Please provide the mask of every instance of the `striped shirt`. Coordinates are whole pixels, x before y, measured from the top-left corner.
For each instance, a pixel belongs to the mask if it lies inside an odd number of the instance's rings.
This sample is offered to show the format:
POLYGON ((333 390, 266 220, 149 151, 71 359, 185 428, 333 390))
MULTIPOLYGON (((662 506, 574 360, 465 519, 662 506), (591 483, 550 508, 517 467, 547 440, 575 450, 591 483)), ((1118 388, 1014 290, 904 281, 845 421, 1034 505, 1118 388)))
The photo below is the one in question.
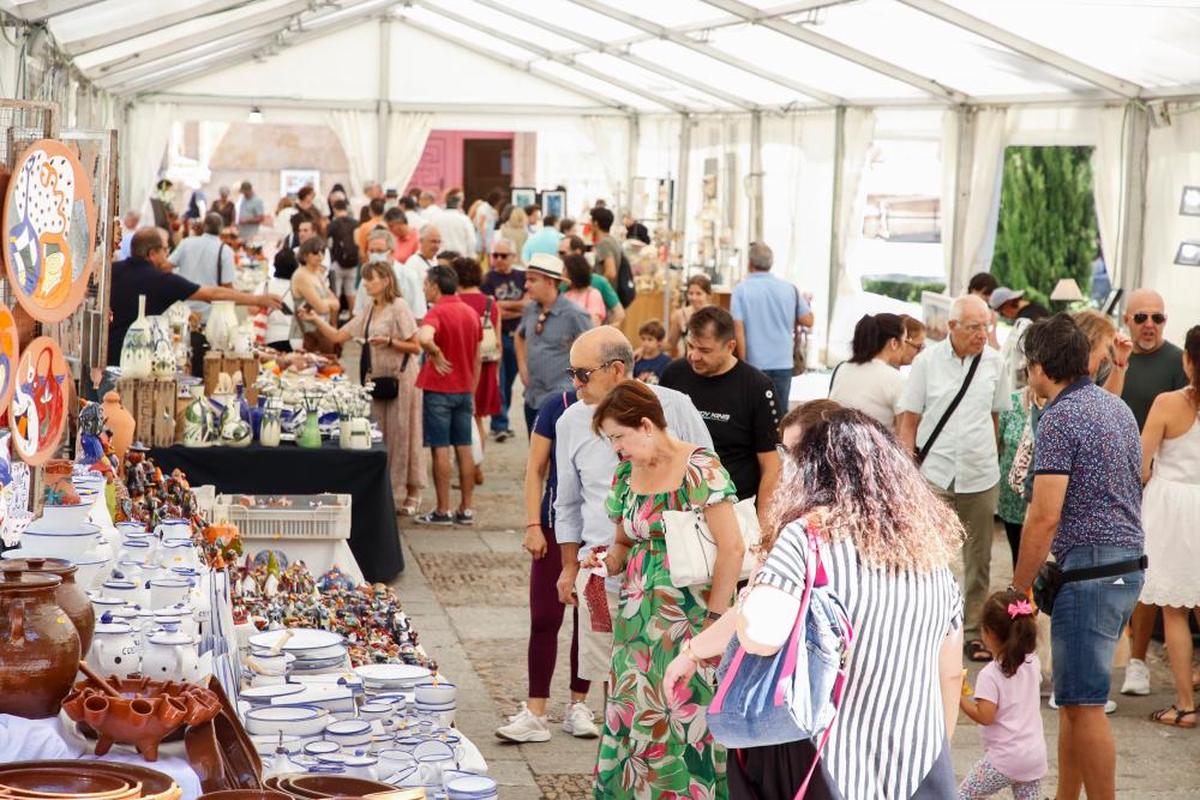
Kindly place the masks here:
MULTIPOLYGON (((945 637, 962 624, 962 596, 948 566, 923 573, 869 567, 861 563, 850 538, 831 544, 821 544, 821 555, 831 587, 847 608, 855 635, 850 660, 846 690, 824 754, 828 771, 846 800, 907 799, 913 795, 947 744, 937 657, 945 637)), ((803 595, 808 555, 804 522, 796 521, 784 528, 754 582, 768 584, 799 598, 803 595)))

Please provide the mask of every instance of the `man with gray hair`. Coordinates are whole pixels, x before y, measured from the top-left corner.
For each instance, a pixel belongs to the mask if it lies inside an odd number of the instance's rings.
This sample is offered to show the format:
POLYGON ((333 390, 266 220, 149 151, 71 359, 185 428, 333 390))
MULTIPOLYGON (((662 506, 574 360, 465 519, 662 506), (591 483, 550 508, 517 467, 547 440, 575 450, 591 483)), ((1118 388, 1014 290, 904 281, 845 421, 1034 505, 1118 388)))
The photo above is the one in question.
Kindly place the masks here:
MULTIPOLYGON (((395 278, 396 290, 412 311, 414 319, 422 319, 427 311, 427 304, 424 287, 424 281, 416 269, 409 269, 407 265, 395 260, 393 255, 395 244, 394 238, 388 228, 378 227, 367 234, 367 263, 390 264, 395 278)), ((354 298, 354 308, 367 308, 372 301, 366 291, 365 283, 360 283, 354 298)))
POLYGON ((736 356, 761 371, 772 381, 779 409, 786 415, 792 378, 794 344, 798 326, 811 326, 814 318, 809 305, 797 287, 771 274, 773 255, 771 248, 762 242, 752 242, 749 247, 747 276, 733 291, 731 309, 735 322, 736 356))
POLYGON ((449 250, 468 256, 477 252, 475 227, 462 209, 464 194, 461 188, 455 187, 448 190, 445 195, 445 208, 427 221, 438 226, 443 236, 443 250, 449 250))
MULTIPOLYGON (((169 260, 177 274, 201 287, 221 286, 232 287, 236 273, 232 249, 218 238, 224 223, 220 213, 210 212, 203 218, 203 235, 189 237, 183 240, 169 256, 169 260)), ((208 302, 196 300, 188 302, 191 309, 206 320, 211 307, 208 302)))
POLYGON ((366 201, 360 209, 359 218, 360 224, 367 222, 373 215, 370 205, 371 201, 375 199, 383 199, 383 188, 378 182, 370 181, 363 185, 363 191, 366 201))
POLYGON ((956 512, 967 534, 964 544, 965 654, 971 661, 989 661, 992 657, 981 640, 980 615, 990 588, 990 563, 1000 476, 997 446, 998 414, 1010 407, 1010 384, 1001 355, 987 345, 991 313, 986 303, 975 295, 956 298, 951 307, 948 336, 917 356, 899 402, 898 435, 903 445, 916 455, 924 477, 956 512))

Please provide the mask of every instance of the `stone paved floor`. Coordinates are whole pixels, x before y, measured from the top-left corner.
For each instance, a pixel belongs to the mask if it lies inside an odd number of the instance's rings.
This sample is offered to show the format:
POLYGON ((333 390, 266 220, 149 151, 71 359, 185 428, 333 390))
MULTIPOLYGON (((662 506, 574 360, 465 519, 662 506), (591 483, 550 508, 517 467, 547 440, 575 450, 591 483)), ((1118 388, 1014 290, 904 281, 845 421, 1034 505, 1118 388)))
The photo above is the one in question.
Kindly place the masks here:
MULTIPOLYGON (((527 585, 528 558, 520 546, 524 522, 521 482, 524 477, 525 437, 520 429, 517 437, 504 444, 488 444, 487 483, 477 491, 477 523, 474 529, 404 527, 408 569, 394 584, 423 637, 424 644, 459 688, 457 724, 479 745, 502 789, 503 800, 568 800, 591 797, 589 774, 594 763, 597 741, 575 740, 555 728, 554 738, 546 744, 511 745, 494 738, 493 730, 515 711, 526 690, 525 645, 528 622, 527 585)), ((1151 656, 1155 692, 1147 698, 1116 697, 1121 707, 1111 719, 1118 744, 1118 797, 1139 800, 1178 800, 1200 796, 1195 777, 1200 760, 1200 730, 1173 730, 1147 722, 1148 713, 1173 701, 1162 652, 1156 645, 1151 656)), ((954 763, 960 777, 980 754, 979 728, 963 717, 954 741, 954 763)), ((566 700, 566 660, 570 621, 563 626, 550 708, 556 721, 566 700)), ((1005 586, 1010 576, 1008 547, 999 532, 993 550, 993 585, 1005 586)), ((1043 710, 1051 769, 1042 794, 1053 796, 1057 723, 1055 711, 1043 710)), ((589 702, 599 712, 601 703, 595 691, 589 702)), ((1123 670, 1116 670, 1114 685, 1118 689, 1123 670)))

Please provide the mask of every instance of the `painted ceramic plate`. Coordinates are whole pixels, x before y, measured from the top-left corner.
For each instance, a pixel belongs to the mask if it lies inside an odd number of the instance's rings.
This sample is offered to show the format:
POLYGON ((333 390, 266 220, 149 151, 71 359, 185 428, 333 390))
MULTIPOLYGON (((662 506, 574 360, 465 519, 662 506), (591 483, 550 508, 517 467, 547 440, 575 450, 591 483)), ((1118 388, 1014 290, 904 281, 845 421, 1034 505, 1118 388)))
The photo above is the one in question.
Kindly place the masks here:
POLYGON ((0 416, 7 408, 13 393, 19 354, 18 333, 15 320, 11 311, 6 305, 0 302, 0 416))
POLYGON ((355 668, 354 671, 366 684, 388 688, 396 688, 411 687, 431 677, 432 673, 429 669, 419 666, 403 664, 367 664, 355 668))
POLYGON ((70 315, 79 305, 86 291, 95 245, 97 225, 90 178, 72 150, 58 141, 45 139, 32 143, 18 158, 9 182, 3 208, 4 259, 10 284, 20 304, 36 319, 43 322, 58 322, 70 315))
POLYGON ((295 628, 258 633, 250 638, 250 643, 254 648, 270 650, 274 648, 279 639, 290 631, 291 635, 281 647, 283 651, 301 654, 305 651, 313 651, 337 646, 342 644, 343 640, 341 636, 335 633, 317 629, 295 628))
POLYGON ((48 337, 37 337, 25 348, 18 365, 10 408, 10 425, 13 435, 14 450, 24 462, 35 466, 44 463, 58 448, 61 443, 72 387, 67 364, 56 342, 48 337))

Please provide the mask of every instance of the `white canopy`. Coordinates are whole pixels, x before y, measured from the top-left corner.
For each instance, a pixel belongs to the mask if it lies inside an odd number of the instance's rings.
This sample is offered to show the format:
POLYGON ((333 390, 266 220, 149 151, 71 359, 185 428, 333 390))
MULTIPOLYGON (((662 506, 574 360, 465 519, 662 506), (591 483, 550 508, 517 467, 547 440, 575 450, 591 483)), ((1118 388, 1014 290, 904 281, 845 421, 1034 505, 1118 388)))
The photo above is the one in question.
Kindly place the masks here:
MULTIPOLYGON (((1200 116, 1191 113, 1200 97, 1200 1, 1178 0, 614 0, 67 0, 0 0, 10 19, 44 24, 54 44, 51 60, 67 65, 70 91, 119 98, 127 201, 145 195, 160 165, 170 122, 185 119, 240 121, 255 106, 271 121, 328 124, 339 135, 350 164, 352 183, 381 178, 394 186, 408 180, 431 128, 538 131, 536 179, 541 186, 604 183, 630 193, 634 176, 674 178, 677 182, 676 227, 694 238, 706 158, 736 156, 728 199, 737 249, 760 237, 774 246, 778 268, 816 294, 820 328, 831 324, 834 301, 858 290, 848 267, 864 196, 862 178, 873 141, 882 136, 923 138, 941 148, 942 261, 953 290, 990 263, 1003 150, 1012 143, 1093 145, 1097 208, 1108 267, 1121 285, 1153 284, 1192 306, 1172 320, 1200 320, 1200 287, 1200 270, 1173 265, 1175 250, 1183 239, 1200 239, 1200 219, 1177 213, 1183 184, 1200 184, 1200 116)), ((0 84, 8 88, 19 57, 9 52, 0 84)), ((78 98, 66 103, 73 112, 88 106, 78 98)))

